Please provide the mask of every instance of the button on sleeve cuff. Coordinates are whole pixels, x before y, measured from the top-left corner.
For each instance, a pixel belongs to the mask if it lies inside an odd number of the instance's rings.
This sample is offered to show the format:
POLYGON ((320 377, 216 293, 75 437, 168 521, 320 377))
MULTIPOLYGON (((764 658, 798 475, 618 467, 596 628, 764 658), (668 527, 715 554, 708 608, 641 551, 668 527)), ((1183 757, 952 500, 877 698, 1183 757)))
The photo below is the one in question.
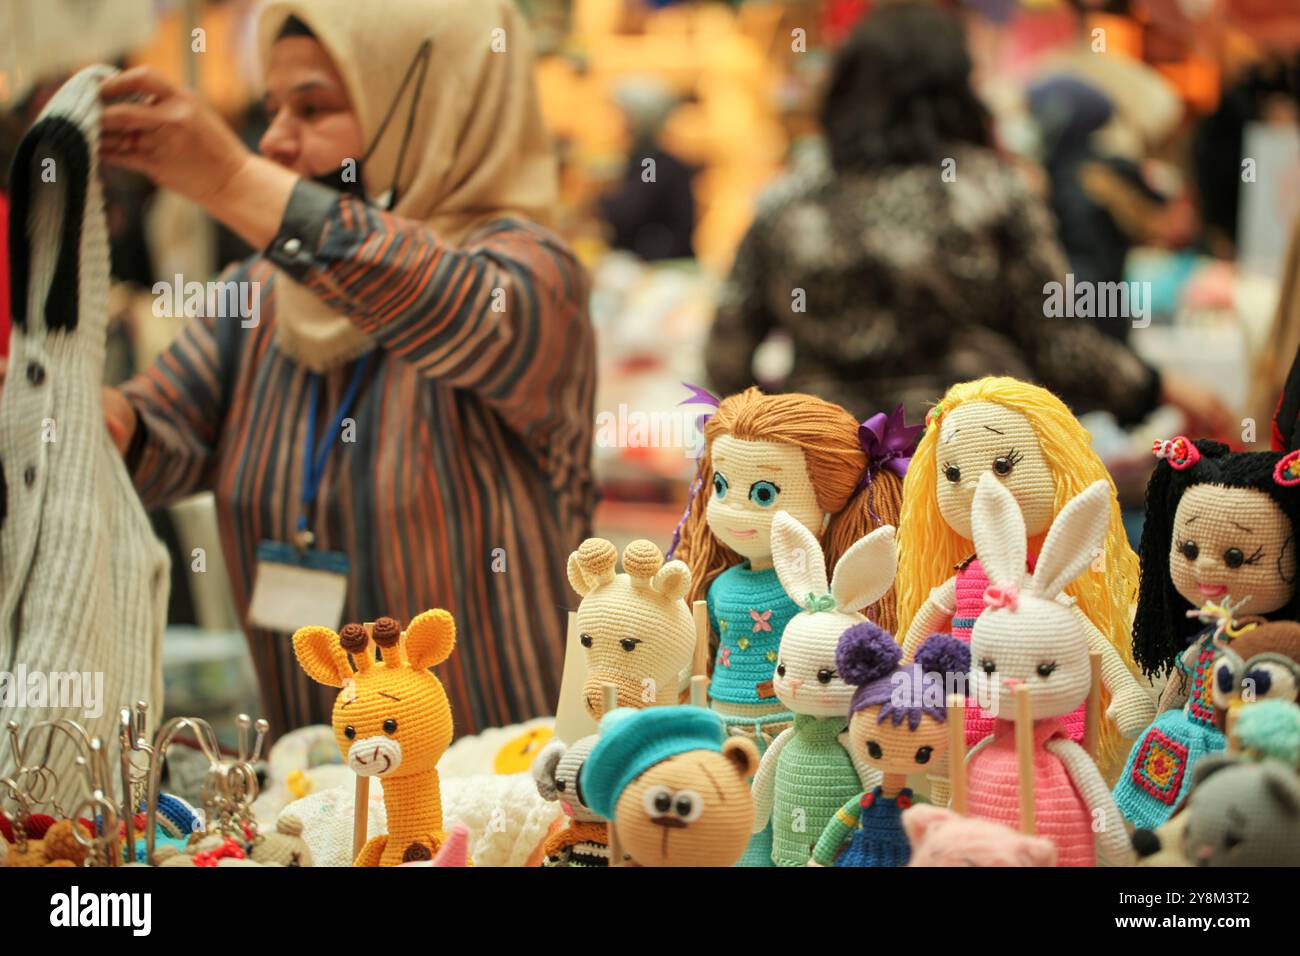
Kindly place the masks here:
POLYGON ((314 262, 326 221, 333 214, 340 197, 339 193, 323 185, 304 179, 299 179, 290 196, 278 233, 264 252, 268 259, 297 281, 301 281, 314 262))

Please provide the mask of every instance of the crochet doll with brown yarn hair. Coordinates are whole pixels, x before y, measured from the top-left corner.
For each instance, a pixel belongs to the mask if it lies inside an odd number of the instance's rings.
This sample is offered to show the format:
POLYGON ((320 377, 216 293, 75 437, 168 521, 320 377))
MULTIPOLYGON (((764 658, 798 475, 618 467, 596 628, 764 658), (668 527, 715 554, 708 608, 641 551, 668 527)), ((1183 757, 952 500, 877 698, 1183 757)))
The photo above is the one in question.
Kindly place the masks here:
POLYGON ((455 645, 455 623, 446 610, 427 610, 412 620, 405 632, 392 618, 382 617, 373 624, 370 634, 362 624, 346 624, 339 634, 319 625, 303 628, 293 634, 294 651, 303 669, 317 682, 342 689, 334 704, 332 721, 337 741, 348 766, 359 775, 381 778, 389 833, 369 839, 353 863, 357 866, 389 866, 432 858, 445 839, 437 763, 453 739, 452 711, 440 680, 428 669, 446 660, 455 645), (378 646, 381 661, 373 658, 378 646))
MULTIPOLYGON (((954 636, 968 641, 988 580, 972 540, 970 513, 979 476, 989 473, 1012 492, 1023 511, 1031 566, 1053 520, 1069 500, 1097 480, 1108 482, 1111 492, 1106 533, 1090 570, 1065 589, 1088 635, 1090 649, 1102 655, 1102 703, 1106 718, 1100 729, 1098 763, 1104 767, 1117 763, 1125 749, 1121 738, 1137 736, 1155 714, 1152 696, 1137 680, 1132 669, 1130 630, 1131 605, 1138 586, 1138 561, 1128 542, 1111 478, 1091 445, 1091 438, 1063 401, 1046 389, 1008 377, 988 377, 952 386, 932 410, 906 478, 898 542, 899 568, 896 587, 906 660, 929 634, 950 629, 954 636)), ((991 718, 972 709, 967 715, 967 743, 975 742, 991 731, 991 718)), ((1084 733, 1083 707, 1064 719, 1069 734, 1078 741, 1084 733)), ((935 772, 935 797, 946 797, 946 760, 935 772)))
POLYGON ((583 597, 575 616, 587 660, 588 676, 583 689, 584 707, 592 717, 599 719, 604 711, 602 684, 615 685, 619 706, 638 708, 656 704, 677 704, 688 682, 695 644, 695 632, 692 614, 683 599, 691 584, 691 573, 683 561, 665 561, 658 547, 648 540, 632 541, 623 552, 624 573, 616 573, 617 549, 607 540, 591 537, 569 556, 567 570, 571 586, 583 597))
POLYGON ((1146 671, 1155 673, 1174 668, 1161 700, 1162 711, 1135 744, 1114 789, 1115 799, 1127 819, 1139 828, 1155 829, 1168 820, 1190 791, 1194 767, 1201 758, 1226 748, 1226 739, 1215 721, 1214 672, 1227 638, 1240 631, 1231 619, 1243 624, 1246 614, 1292 621, 1300 608, 1297 574, 1296 534, 1300 527, 1300 476, 1292 472, 1300 453, 1232 452, 1222 443, 1180 437, 1155 445, 1159 461, 1148 484, 1145 522, 1140 547, 1143 574, 1133 632, 1134 655, 1146 671), (1208 601, 1222 612, 1200 621, 1196 610, 1208 601))
MULTIPOLYGON (((705 443, 676 552, 692 569, 691 601, 707 600, 710 631, 710 706, 723 716, 731 732, 751 734, 760 748, 790 727, 794 716, 776 696, 774 674, 784 627, 801 609, 784 591, 774 569, 770 537, 773 515, 783 509, 818 538, 826 566, 831 572, 850 545, 881 526, 896 524, 901 504, 902 472, 913 434, 902 422, 901 411, 860 423, 842 407, 807 394, 764 395, 757 387, 723 399, 704 427, 705 443)), ((771 865, 771 829, 756 836, 741 865, 771 865)), ((865 612, 877 624, 891 629, 895 622, 893 597, 887 594, 865 612)))

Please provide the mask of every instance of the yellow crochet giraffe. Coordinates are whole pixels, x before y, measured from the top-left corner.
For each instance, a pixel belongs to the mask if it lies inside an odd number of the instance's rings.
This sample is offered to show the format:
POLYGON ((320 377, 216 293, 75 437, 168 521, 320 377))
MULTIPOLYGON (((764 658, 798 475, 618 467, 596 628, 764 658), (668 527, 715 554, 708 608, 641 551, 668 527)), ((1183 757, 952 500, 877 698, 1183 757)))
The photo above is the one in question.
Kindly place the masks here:
POLYGON ((361 624, 346 624, 339 634, 319 625, 298 629, 292 640, 300 664, 313 680, 342 689, 334 704, 332 725, 347 765, 359 775, 381 777, 389 833, 369 839, 354 862, 355 866, 394 866, 400 863, 432 859, 445 839, 437 764, 453 738, 452 714, 443 686, 429 668, 447 659, 455 644, 455 627, 452 615, 441 609, 426 611, 412 620, 404 633, 393 618, 381 617, 368 629, 361 624), (378 646, 383 661, 374 660, 374 645, 378 646))

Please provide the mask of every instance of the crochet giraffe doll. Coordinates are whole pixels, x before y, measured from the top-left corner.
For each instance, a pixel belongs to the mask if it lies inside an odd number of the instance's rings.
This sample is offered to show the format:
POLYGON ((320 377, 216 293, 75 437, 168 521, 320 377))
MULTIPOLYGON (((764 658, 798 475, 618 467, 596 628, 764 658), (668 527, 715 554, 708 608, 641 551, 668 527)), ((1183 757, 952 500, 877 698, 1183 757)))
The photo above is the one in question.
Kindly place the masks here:
POLYGON ((443 686, 429 668, 446 660, 455 645, 455 626, 452 616, 444 610, 429 610, 417 616, 403 633, 397 621, 383 616, 369 628, 356 623, 345 625, 339 634, 319 625, 299 629, 292 638, 299 664, 314 681, 342 689, 333 708, 332 726, 347 765, 358 775, 381 777, 389 833, 369 839, 354 862, 354 866, 388 866, 431 859, 445 840, 437 764, 453 737, 452 713, 443 686), (382 661, 374 660, 374 645, 378 646, 382 661))

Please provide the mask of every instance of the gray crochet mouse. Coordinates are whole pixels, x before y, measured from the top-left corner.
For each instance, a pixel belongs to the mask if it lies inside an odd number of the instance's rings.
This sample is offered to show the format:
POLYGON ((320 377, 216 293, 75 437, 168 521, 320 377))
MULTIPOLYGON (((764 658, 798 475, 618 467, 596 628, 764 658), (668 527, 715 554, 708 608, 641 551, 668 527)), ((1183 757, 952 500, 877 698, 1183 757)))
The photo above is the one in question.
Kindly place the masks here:
POLYGON ((532 773, 540 796, 547 801, 558 801, 568 819, 565 826, 548 837, 544 845, 545 857, 542 865, 555 867, 608 866, 608 845, 607 824, 582 801, 579 773, 599 736, 593 735, 580 739, 570 746, 555 738, 544 747, 532 765, 532 773))
POLYGON ((1294 769, 1273 758, 1255 762, 1232 755, 1205 756, 1194 768, 1194 785, 1186 809, 1187 822, 1183 837, 1183 853, 1192 865, 1224 867, 1259 866, 1300 866, 1300 779, 1294 769))

